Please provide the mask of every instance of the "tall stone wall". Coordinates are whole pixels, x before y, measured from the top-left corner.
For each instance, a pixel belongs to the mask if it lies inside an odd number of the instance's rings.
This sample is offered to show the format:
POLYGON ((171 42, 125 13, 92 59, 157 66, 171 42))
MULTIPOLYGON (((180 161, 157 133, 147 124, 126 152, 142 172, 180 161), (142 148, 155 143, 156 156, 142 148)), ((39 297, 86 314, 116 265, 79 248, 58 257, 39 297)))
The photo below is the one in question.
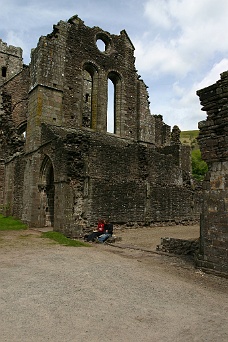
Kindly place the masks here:
MULTIPOLYGON (((27 123, 28 86, 29 70, 27 67, 23 66, 22 53, 22 49, 10 46, 0 40, 0 210, 6 210, 12 214, 13 202, 12 203, 13 197, 7 195, 12 191, 6 186, 7 176, 5 163, 8 157, 23 151, 25 140, 25 134, 27 123)), ((11 174, 10 179, 14 179, 13 173, 11 174)), ((17 217, 21 217, 18 212, 16 209, 17 217)), ((22 165, 20 170, 23 170, 22 165)))
POLYGON ((24 187, 26 187, 26 184, 24 184, 24 180, 25 162, 23 156, 19 155, 15 155, 12 159, 7 161, 5 164, 5 176, 3 184, 4 184, 4 205, 3 210, 4 214, 8 215, 12 215, 18 218, 22 218, 23 212, 23 199, 24 187))
POLYGON ((21 71, 16 75, 9 81, 4 83, 1 88, 0 101, 0 126, 1 130, 0 134, 1 144, 1 153, 7 156, 12 155, 17 152, 22 152, 24 147, 25 139, 25 133, 27 125, 28 107, 28 100, 29 78, 29 71, 28 67, 24 67, 22 71, 21 71))
POLYGON ((198 266, 216 273, 228 275, 228 72, 221 73, 221 79, 214 84, 197 92, 203 107, 202 110, 207 111, 207 119, 199 123, 199 127, 200 131, 198 140, 202 154, 202 158, 208 163, 209 170, 204 182, 203 203, 203 208, 201 218, 200 254, 197 262, 198 266))
POLYGON ((190 150, 180 144, 178 126, 171 132, 169 126, 164 123, 161 115, 151 115, 149 105, 147 87, 140 78, 135 67, 134 47, 125 30, 121 31, 119 35, 113 35, 97 27, 87 27, 81 19, 75 16, 65 22, 61 21, 53 27, 53 32, 40 38, 36 48, 32 50, 30 63, 28 67, 13 69, 14 76, 4 81, 0 88, 0 161, 0 181, 5 183, 2 187, 2 203, 8 207, 9 202, 9 213, 19 217, 31 227, 51 226, 56 230, 62 231, 67 235, 74 235, 95 224, 99 216, 111 219, 114 223, 149 224, 156 221, 171 221, 194 220, 198 218, 200 209, 199 194, 193 191, 191 184, 191 175, 190 150), (113 130, 107 131, 109 97, 107 88, 111 81, 113 85, 113 130), (99 48, 99 41, 103 42, 104 49, 99 48))

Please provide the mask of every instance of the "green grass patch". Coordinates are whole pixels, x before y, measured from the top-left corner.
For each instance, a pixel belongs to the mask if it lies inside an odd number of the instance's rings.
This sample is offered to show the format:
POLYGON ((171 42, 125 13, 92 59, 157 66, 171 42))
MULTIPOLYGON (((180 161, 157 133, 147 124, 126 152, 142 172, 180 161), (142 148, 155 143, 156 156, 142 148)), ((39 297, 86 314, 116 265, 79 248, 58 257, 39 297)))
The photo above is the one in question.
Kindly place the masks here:
POLYGON ((62 244, 66 246, 81 247, 90 247, 90 245, 86 243, 81 241, 75 240, 68 238, 61 233, 57 232, 49 231, 51 232, 46 232, 42 233, 41 237, 46 238, 48 238, 53 240, 60 244, 62 244))
POLYGON ((15 219, 12 217, 6 217, 0 214, 0 231, 11 230, 23 230, 27 229, 27 225, 22 223, 20 220, 15 219))

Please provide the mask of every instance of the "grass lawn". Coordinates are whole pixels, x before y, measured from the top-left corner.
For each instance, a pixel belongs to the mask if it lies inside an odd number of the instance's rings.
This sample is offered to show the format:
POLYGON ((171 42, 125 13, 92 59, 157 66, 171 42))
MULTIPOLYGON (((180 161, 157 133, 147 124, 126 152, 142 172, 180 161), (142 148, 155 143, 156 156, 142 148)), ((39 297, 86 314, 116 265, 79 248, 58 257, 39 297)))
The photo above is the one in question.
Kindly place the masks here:
POLYGON ((6 217, 0 214, 0 231, 11 230, 22 230, 27 229, 27 225, 22 223, 20 220, 15 219, 12 217, 6 217))
MULTIPOLYGON (((66 246, 83 247, 89 247, 91 246, 87 243, 81 241, 69 239, 62 234, 58 232, 49 231, 49 232, 42 233, 41 237, 48 238, 53 240, 60 244, 62 244, 66 246)), ((6 217, 0 214, 0 231, 15 230, 23 230, 28 229, 27 225, 22 223, 21 221, 16 219, 12 217, 6 217)))

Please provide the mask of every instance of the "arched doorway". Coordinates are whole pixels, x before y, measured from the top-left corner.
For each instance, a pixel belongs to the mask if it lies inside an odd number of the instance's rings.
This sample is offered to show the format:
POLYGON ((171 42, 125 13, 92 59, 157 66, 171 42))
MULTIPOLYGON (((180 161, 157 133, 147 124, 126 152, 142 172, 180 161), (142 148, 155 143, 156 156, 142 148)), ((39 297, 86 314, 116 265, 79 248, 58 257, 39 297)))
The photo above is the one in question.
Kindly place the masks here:
POLYGON ((54 178, 54 171, 52 163, 49 157, 45 156, 41 167, 40 178, 41 181, 39 185, 40 197, 40 225, 43 226, 53 227, 54 225, 54 199, 55 195, 54 178))

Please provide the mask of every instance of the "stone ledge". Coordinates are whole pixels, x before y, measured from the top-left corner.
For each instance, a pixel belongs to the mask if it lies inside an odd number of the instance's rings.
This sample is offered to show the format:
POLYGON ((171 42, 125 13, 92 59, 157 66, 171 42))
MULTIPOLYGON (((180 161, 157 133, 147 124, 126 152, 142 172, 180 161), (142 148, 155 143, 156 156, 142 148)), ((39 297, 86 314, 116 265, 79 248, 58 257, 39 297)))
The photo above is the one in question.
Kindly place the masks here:
POLYGON ((198 252, 199 248, 199 239, 193 240, 187 240, 171 238, 165 237, 167 238, 161 238, 161 244, 157 246, 156 250, 159 251, 180 255, 189 255, 193 256, 198 252))

